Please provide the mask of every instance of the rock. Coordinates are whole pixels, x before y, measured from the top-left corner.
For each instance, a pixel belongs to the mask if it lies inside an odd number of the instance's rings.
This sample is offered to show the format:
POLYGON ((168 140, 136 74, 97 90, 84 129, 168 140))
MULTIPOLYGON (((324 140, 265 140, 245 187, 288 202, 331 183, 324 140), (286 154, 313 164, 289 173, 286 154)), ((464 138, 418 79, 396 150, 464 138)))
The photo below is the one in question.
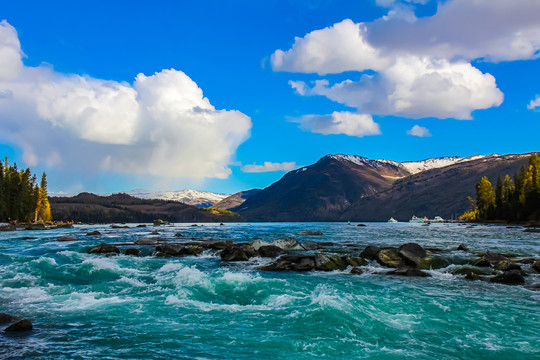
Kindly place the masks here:
POLYGON ((276 240, 272 242, 267 242, 260 239, 253 240, 249 244, 256 250, 263 246, 276 246, 286 251, 297 250, 305 250, 305 248, 298 242, 296 238, 292 237, 287 237, 289 238, 284 238, 276 240))
POLYGON ((218 225, 223 226, 224 226, 224 223, 221 223, 218 225))
POLYGON ((504 261, 499 261, 494 263, 493 266, 496 270, 506 271, 513 270, 521 270, 521 267, 517 264, 509 260, 502 260, 504 261))
POLYGON ((398 268, 402 267, 406 264, 403 259, 400 255, 398 249, 392 247, 388 247, 380 250, 376 257, 376 261, 381 265, 387 267, 398 268))
POLYGON ((57 241, 76 241, 78 240, 75 236, 69 235, 65 235, 57 238, 57 241))
POLYGON ((7 224, 9 225, 4 225, 0 226, 0 231, 16 231, 16 227, 15 225, 11 225, 7 224))
POLYGON ((476 281, 477 280, 481 280, 480 276, 477 274, 473 272, 470 273, 465 276, 466 281, 467 280, 472 280, 476 281))
POLYGON ((140 250, 136 248, 129 248, 125 250, 125 255, 138 256, 139 256, 140 252, 140 250))
POLYGON ((233 245, 233 241, 228 240, 208 239, 203 241, 200 245, 204 248, 206 248, 216 250, 222 250, 233 245))
POLYGON ((85 235, 87 236, 99 236, 103 235, 98 231, 96 230, 91 232, 90 232, 85 235))
POLYGON ((431 277, 431 275, 418 269, 409 267, 401 267, 393 271, 386 273, 386 275, 406 276, 407 277, 431 277))
POLYGON ((473 265, 483 267, 487 267, 494 266, 496 262, 497 263, 501 261, 509 261, 508 257, 498 253, 493 253, 489 251, 486 252, 486 253, 482 255, 480 259, 473 263, 473 265))
POLYGON ((33 328, 31 321, 27 319, 23 319, 11 325, 4 330, 6 332, 22 332, 31 331, 33 328))
POLYGON ((526 258, 519 260, 516 262, 523 264, 533 264, 535 263, 535 259, 533 258, 526 258))
POLYGON ((285 253, 285 251, 279 247, 273 245, 270 245, 266 246, 261 246, 257 251, 260 257, 267 257, 274 258, 281 255, 285 253))
POLYGON ((330 257, 320 253, 316 253, 314 258, 315 262, 315 269, 322 271, 326 271, 343 270, 347 268, 348 264, 343 259, 336 255, 330 256, 330 257))
POLYGON ((296 262, 290 265, 289 267, 291 270, 301 272, 310 271, 314 269, 315 265, 314 259, 311 257, 304 257, 298 262, 296 262))
POLYGON ((40 223, 36 223, 34 224, 30 224, 24 229, 27 230, 46 230, 46 228, 44 224, 40 223))
POLYGON ((140 224, 140 225, 135 226, 138 228, 144 228, 148 226, 144 224, 140 224))
POLYGON ((199 226, 197 224, 193 224, 190 226, 194 227, 199 226))
POLYGON ((315 231, 307 230, 298 234, 298 235, 315 236, 321 236, 324 234, 320 231, 315 231))
POLYGON ((11 323, 15 321, 19 320, 19 318, 15 316, 10 315, 5 313, 0 313, 0 324, 4 324, 11 323))
POLYGON ((523 231, 523 232, 532 233, 540 233, 540 228, 528 228, 524 230, 523 231))
POLYGON ((176 233, 175 232, 174 237, 182 237, 184 236, 180 233, 176 233))
POLYGON ((457 250, 462 251, 469 251, 469 250, 464 244, 460 244, 457 248, 457 250))
POLYGON ((540 259, 538 259, 533 263, 532 267, 536 272, 540 273, 540 259))
POLYGON ((151 231, 150 234, 151 235, 159 235, 159 232, 154 230, 155 231, 151 231))
POLYGON ((156 247, 156 250, 164 255, 169 256, 180 256, 185 247, 184 245, 180 244, 163 244, 156 247))
POLYGON ((32 240, 37 238, 34 237, 28 237, 26 236, 21 239, 23 240, 32 240))
POLYGON ((66 223, 62 224, 57 224, 54 228, 58 229, 63 228, 73 228, 73 224, 71 223, 66 223))
POLYGON ((195 245, 190 245, 192 246, 187 246, 182 250, 181 255, 186 256, 195 256, 200 255, 203 251, 204 250, 201 246, 195 245))
POLYGON ((259 270, 266 271, 284 271, 288 270, 288 266, 292 264, 292 262, 286 259, 281 259, 281 258, 276 261, 268 265, 259 268, 259 270))
POLYGON ((362 258, 370 260, 375 260, 381 250, 382 249, 376 246, 370 245, 364 249, 360 255, 362 258))
POLYGON ((249 258, 258 256, 258 254, 254 247, 249 244, 233 244, 233 245, 224 249, 220 254, 222 261, 245 261, 249 260, 249 258))
POLYGON ((349 265, 355 267, 361 266, 365 266, 369 263, 363 258, 359 257, 355 257, 348 255, 341 258, 349 265))
POLYGON ((335 244, 331 242, 321 242, 309 241, 305 241, 300 245, 306 250, 315 250, 322 249, 329 246, 333 246, 335 244))
POLYGON ((357 227, 364 227, 367 225, 363 224, 358 224, 357 227))
POLYGON ((122 229, 129 228, 129 226, 125 225, 114 225, 114 224, 110 226, 110 228, 115 229, 122 229))
POLYGON ((100 244, 88 250, 88 253, 93 254, 116 253, 120 254, 120 250, 115 246, 109 244, 103 243, 100 244))
POLYGON ((362 271, 361 269, 357 267, 353 267, 350 272, 352 274, 361 274, 363 273, 363 269, 362 271))
POLYGON ((524 284, 525 282, 524 278, 520 270, 511 270, 510 271, 506 271, 501 274, 490 279, 490 282, 498 283, 502 284, 515 285, 524 284))
POLYGON ((405 262, 412 266, 419 268, 425 267, 425 260, 428 254, 427 254, 426 250, 422 248, 419 244, 415 243, 407 243, 400 246, 398 250, 399 255, 405 260, 405 262))
POLYGON ((154 226, 169 225, 169 223, 170 222, 159 219, 155 219, 157 220, 154 220, 153 224, 154 226))
POLYGON ((472 274, 479 275, 491 275, 493 270, 489 269, 487 270, 482 268, 468 267, 459 267, 461 268, 456 268, 450 271, 453 275, 464 275, 468 276, 472 274))
POLYGON ((144 238, 142 238, 135 241, 135 244, 140 245, 157 245, 158 243, 158 239, 144 238))

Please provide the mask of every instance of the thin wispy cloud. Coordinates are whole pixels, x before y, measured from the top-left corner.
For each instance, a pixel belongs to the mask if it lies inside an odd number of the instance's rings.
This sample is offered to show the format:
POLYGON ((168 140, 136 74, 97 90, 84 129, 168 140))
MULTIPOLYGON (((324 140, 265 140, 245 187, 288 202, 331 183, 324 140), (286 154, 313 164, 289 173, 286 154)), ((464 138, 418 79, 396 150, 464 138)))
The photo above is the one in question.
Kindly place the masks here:
POLYGON ((292 170, 297 167, 295 162, 272 163, 274 162, 264 162, 264 164, 262 165, 251 164, 243 166, 241 169, 242 172, 249 173, 264 173, 269 172, 288 171, 292 170))

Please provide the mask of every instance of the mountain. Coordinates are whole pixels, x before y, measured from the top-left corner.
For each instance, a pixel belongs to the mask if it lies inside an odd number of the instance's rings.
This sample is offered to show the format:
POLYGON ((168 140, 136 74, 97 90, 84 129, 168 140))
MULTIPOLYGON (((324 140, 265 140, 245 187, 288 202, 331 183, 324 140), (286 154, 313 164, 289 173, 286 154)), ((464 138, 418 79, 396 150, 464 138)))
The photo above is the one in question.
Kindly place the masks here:
POLYGON ((252 189, 250 190, 242 191, 229 196, 217 203, 212 206, 213 208, 225 210, 229 210, 235 208, 239 206, 249 198, 259 193, 263 189, 252 189))
POLYGON ((160 219, 175 222, 233 222, 242 221, 241 217, 230 212, 213 209, 203 209, 176 201, 166 200, 151 200, 136 198, 126 194, 115 194, 107 196, 103 196, 87 193, 83 193, 72 197, 50 197, 49 199, 54 220, 75 221, 90 223, 135 222, 151 222, 156 219, 160 219))
POLYGON ((199 207, 210 207, 228 197, 229 195, 215 193, 203 191, 192 190, 170 191, 151 191, 140 189, 129 191, 125 193, 129 195, 141 199, 151 199, 168 200, 181 202, 189 205, 193 205, 199 207))
POLYGON ((247 200, 239 206, 232 209, 250 221, 384 221, 392 216, 402 221, 408 220, 412 215, 433 217, 439 215, 447 218, 463 213, 469 205, 468 196, 475 197, 475 186, 482 176, 487 176, 494 183, 498 175, 513 174, 528 161, 529 154, 503 155, 477 155, 469 157, 448 157, 428 159, 420 161, 397 162, 383 159, 373 160, 360 156, 339 154, 325 156, 314 164, 288 173, 281 179, 247 200))

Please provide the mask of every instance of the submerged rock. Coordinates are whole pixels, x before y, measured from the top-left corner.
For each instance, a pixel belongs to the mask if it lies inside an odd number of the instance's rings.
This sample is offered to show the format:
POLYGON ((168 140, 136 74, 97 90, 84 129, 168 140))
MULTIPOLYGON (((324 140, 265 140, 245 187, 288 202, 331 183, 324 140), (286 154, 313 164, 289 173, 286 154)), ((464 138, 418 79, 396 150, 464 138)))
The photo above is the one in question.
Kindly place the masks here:
POLYGON ((65 235, 57 238, 57 241, 76 241, 78 240, 75 236, 69 235, 65 235))
POLYGON ((258 257, 258 253, 252 245, 248 244, 234 244, 226 248, 220 254, 222 261, 246 261, 253 257, 258 257))
POLYGON ((24 332, 29 331, 33 329, 33 326, 30 320, 26 319, 23 319, 11 325, 4 330, 6 332, 24 332))
POLYGON ((110 226, 110 228, 117 229, 125 229, 130 227, 126 225, 114 225, 114 224, 110 226))
POLYGON ((0 313, 0 324, 4 324, 11 323, 15 321, 19 320, 19 318, 15 316, 10 315, 5 313, 0 313))
POLYGON ((142 238, 135 241, 135 244, 140 245, 157 245, 158 243, 158 239, 156 238, 142 238))
POLYGON ((386 275, 406 276, 407 277, 431 277, 431 275, 430 274, 415 268, 409 267, 401 267, 397 269, 386 273, 386 275))
POLYGON ((525 280, 520 270, 510 270, 510 271, 506 271, 501 274, 490 279, 490 282, 498 283, 502 284, 515 285, 524 284, 525 280))
POLYGON ((540 259, 538 259, 533 263, 532 267, 536 272, 540 273, 540 259))
POLYGON ((148 226, 145 224, 140 224, 135 227, 140 228, 144 228, 148 226))
POLYGON ((457 250, 462 251, 469 251, 469 250, 464 244, 460 244, 457 248, 457 250))
POLYGON ((120 250, 115 246, 106 243, 102 243, 88 250, 88 253, 93 254, 115 253, 119 254, 120 250))
POLYGON ((99 236, 103 235, 98 231, 96 230, 91 232, 90 232, 85 235, 87 236, 99 236))
POLYGON ((180 233, 176 233, 175 232, 174 237, 182 237, 184 236, 180 233))
POLYGON ((298 235, 316 236, 321 236, 324 234, 320 231, 315 231, 307 230, 302 232, 301 231, 298 235))

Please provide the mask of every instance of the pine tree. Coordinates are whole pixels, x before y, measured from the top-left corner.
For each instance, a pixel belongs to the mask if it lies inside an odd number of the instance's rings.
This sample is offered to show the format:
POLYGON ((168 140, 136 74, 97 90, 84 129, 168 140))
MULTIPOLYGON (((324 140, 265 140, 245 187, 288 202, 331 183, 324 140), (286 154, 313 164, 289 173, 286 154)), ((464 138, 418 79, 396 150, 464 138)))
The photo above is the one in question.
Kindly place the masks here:
POLYGON ((477 197, 478 217, 482 220, 487 220, 491 218, 493 214, 495 206, 495 194, 492 186, 488 179, 484 176, 481 180, 476 186, 477 197))
POLYGON ((39 199, 38 203, 40 204, 40 210, 39 208, 38 218, 45 222, 51 221, 52 217, 47 191, 47 184, 46 175, 47 174, 43 173, 41 182, 39 190, 39 199))

